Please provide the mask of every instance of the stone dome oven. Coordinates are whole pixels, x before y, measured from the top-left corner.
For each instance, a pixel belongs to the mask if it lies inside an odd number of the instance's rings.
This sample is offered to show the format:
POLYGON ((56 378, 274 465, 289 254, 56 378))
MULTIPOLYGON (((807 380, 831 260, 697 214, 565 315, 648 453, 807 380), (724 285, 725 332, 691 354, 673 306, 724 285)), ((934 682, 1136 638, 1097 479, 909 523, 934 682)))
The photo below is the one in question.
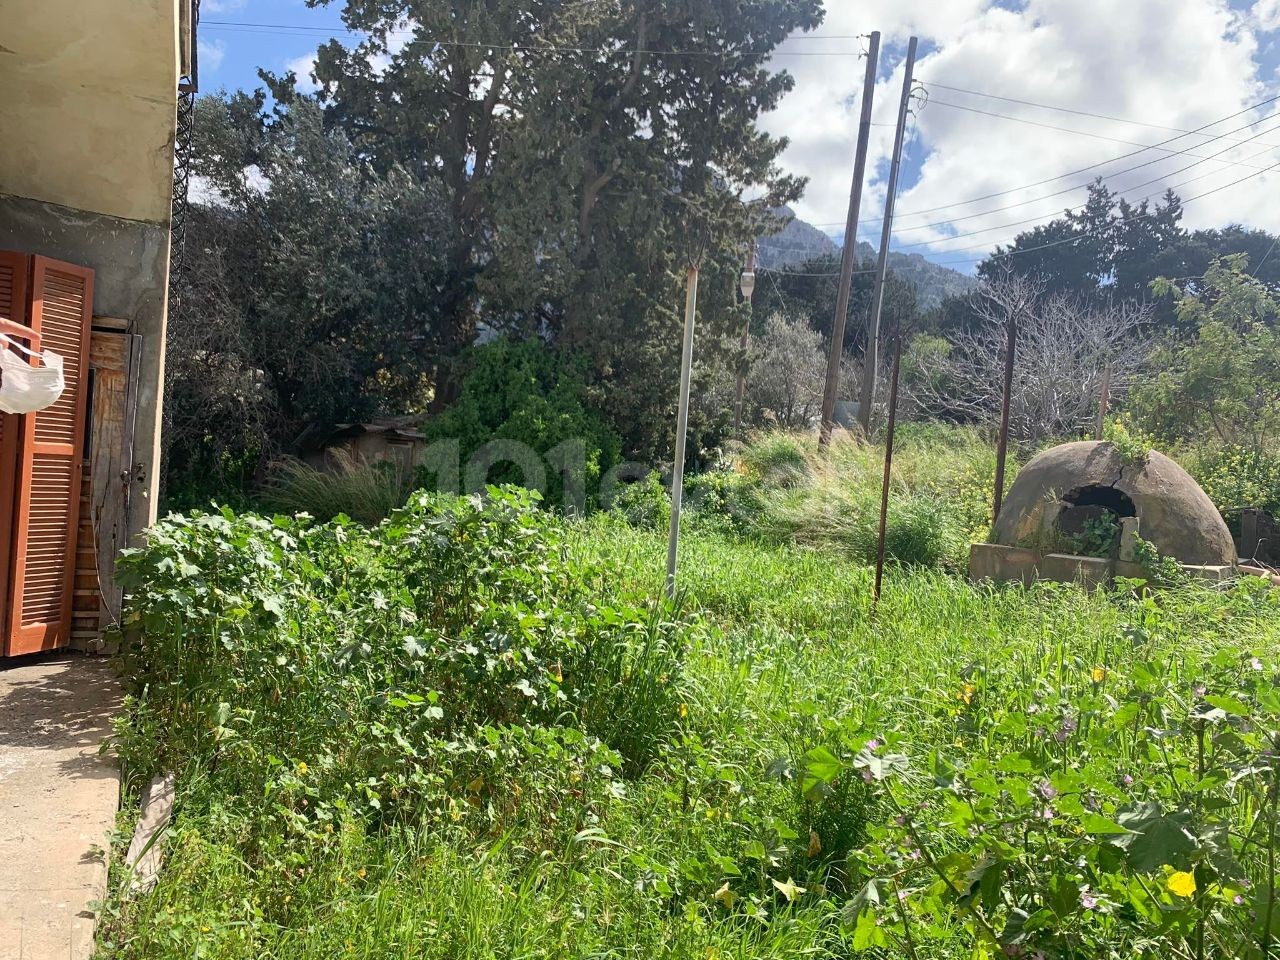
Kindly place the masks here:
POLYGON ((1152 450, 1143 461, 1128 462, 1114 445, 1099 440, 1067 443, 1038 454, 1021 471, 1005 499, 995 527, 995 543, 1010 547, 1038 549, 1049 540, 1073 538, 1107 526, 1096 521, 1136 519, 1138 536, 1152 543, 1160 553, 1184 564, 1200 566, 1233 566, 1237 560, 1236 546, 1223 518, 1195 480, 1168 457, 1152 450))

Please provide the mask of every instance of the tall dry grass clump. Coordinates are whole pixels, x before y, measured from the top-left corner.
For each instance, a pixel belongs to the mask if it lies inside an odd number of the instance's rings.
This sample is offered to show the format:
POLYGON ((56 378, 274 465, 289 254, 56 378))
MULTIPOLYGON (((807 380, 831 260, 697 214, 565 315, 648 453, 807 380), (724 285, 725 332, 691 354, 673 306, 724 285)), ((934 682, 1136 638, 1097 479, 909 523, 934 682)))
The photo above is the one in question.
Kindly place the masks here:
POLYGON ((270 509, 289 514, 306 513, 321 521, 344 515, 365 524, 376 525, 405 503, 415 484, 415 471, 406 465, 388 461, 372 461, 346 450, 339 449, 329 452, 327 467, 319 468, 295 458, 282 459, 273 465, 262 491, 262 502, 270 509))

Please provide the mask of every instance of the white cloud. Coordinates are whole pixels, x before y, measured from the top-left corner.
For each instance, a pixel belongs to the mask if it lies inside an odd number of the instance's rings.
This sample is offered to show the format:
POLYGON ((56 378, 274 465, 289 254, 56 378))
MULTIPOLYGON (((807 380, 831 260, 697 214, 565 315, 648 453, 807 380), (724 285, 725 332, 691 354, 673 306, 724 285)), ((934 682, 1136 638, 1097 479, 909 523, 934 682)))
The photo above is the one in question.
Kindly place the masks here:
POLYGON ((1252 14, 1260 29, 1264 31, 1275 31, 1280 30, 1280 0, 1257 0, 1252 10, 1252 14))
POLYGON ((311 93, 319 88, 314 78, 314 69, 316 61, 316 53, 310 53, 294 58, 286 63, 286 70, 291 70, 296 74, 298 91, 305 93, 311 93))
POLYGON ((225 57, 225 46, 221 40, 201 40, 197 42, 197 47, 200 67, 205 71, 217 73, 225 57))
MULTIPOLYGON (((304 93, 312 93, 319 89, 314 77, 316 54, 312 52, 289 60, 285 65, 286 69, 295 72, 297 79, 297 88, 304 93)), ((380 74, 390 66, 392 56, 404 48, 408 41, 408 33, 400 33, 390 37, 387 44, 388 52, 384 54, 377 54, 369 57, 369 62, 376 73, 380 74)), ((401 30, 407 29, 407 24, 401 24, 401 30)))
MULTIPOLYGON (((1083 191, 1046 196, 1102 173, 1121 191, 1162 175, 1170 185, 1201 177, 1177 191, 1187 200, 1258 170, 1211 161, 1174 173, 1229 144, 1191 136, 1169 143, 1168 150, 1196 149, 1121 176, 1120 170, 1162 156, 1152 151, 1073 177, 988 200, 913 217, 908 214, 1044 180, 1140 149, 942 106, 949 103, 1140 144, 1153 144, 1179 136, 1175 131, 1048 110, 941 89, 939 84, 1185 130, 1195 129, 1268 97, 1257 61, 1257 24, 1273 7, 1280 16, 1280 0, 1261 0, 1247 17, 1232 12, 1225 0, 1125 0, 1027 0, 1016 11, 987 0, 866 0, 855 5, 844 0, 827 0, 829 14, 821 35, 856 35, 878 27, 883 33, 880 76, 875 95, 873 130, 861 218, 874 221, 882 208, 907 35, 917 31, 926 50, 915 70, 934 101, 918 112, 909 149, 914 158, 925 157, 919 177, 900 192, 895 242, 940 241, 913 249, 947 260, 983 251, 943 252, 982 244, 986 250, 1035 224, 1009 226, 1016 221, 1053 215, 1084 197, 1083 191), (971 217, 949 228, 907 229, 956 217, 971 217), (944 241, 944 236, 988 229, 976 236, 944 241), (994 208, 1031 201, 1006 212, 994 208)), ((766 129, 792 139, 782 162, 790 171, 811 177, 797 213, 834 231, 843 223, 855 142, 862 63, 851 57, 781 57, 777 62, 796 75, 796 88, 765 121, 766 129)), ((1280 173, 1280 169, 1189 204, 1184 223, 1193 227, 1239 222, 1280 231, 1280 173)), ((1263 167, 1280 161, 1280 110, 1275 106, 1209 129, 1214 135, 1265 117, 1268 121, 1232 136, 1264 135, 1222 157, 1263 167)), ((784 51, 857 50, 857 40, 791 40, 784 51)), ((864 222, 859 236, 877 242, 878 224, 864 222)), ((1125 195, 1136 200, 1163 187, 1161 183, 1125 195)))

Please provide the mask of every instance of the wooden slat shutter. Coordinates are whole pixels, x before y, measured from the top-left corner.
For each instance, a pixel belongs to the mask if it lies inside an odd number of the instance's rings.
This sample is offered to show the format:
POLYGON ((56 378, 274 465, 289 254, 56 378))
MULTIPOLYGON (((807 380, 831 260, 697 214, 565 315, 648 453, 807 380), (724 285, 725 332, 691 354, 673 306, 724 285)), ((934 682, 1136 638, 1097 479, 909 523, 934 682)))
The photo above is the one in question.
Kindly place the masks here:
POLYGON ((19 439, 16 511, 6 656, 14 656, 66 645, 70 640, 72 595, 79 510, 86 398, 85 381, 92 309, 93 270, 40 257, 33 257, 29 293, 29 324, 41 338, 41 347, 62 355, 67 388, 54 406, 25 416, 19 439))
MULTIPOLYGON (((0 654, 3 650, 6 629, 13 543, 12 534, 16 517, 16 478, 18 471, 18 448, 20 417, 0 412, 0 654)), ((1 331, 16 338, 18 332, 13 326, 25 327, 27 323, 27 281, 30 259, 27 255, 0 250, 0 322, 1 331)), ((30 346, 31 341, 28 337, 22 344, 30 346)))

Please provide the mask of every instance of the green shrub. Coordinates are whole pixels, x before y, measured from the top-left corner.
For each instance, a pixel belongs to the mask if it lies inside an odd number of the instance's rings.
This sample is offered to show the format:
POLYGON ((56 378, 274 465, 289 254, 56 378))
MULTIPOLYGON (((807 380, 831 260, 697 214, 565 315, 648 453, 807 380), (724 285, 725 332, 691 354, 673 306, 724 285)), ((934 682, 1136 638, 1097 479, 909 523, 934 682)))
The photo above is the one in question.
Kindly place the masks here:
POLYGON ((684 502, 688 511, 689 521, 700 529, 730 533, 744 533, 750 530, 759 517, 763 502, 759 481, 754 477, 725 468, 689 476, 685 479, 684 502))
POLYGON ((1213 445, 1203 447, 1193 453, 1189 462, 1190 471, 1226 519, 1234 534, 1239 535, 1241 510, 1247 508, 1260 508, 1280 518, 1280 455, 1245 448, 1213 445))
POLYGON ((645 478, 623 486, 613 499, 611 509, 619 515, 629 524, 638 528, 654 530, 666 530, 670 522, 671 500, 658 472, 652 471, 645 478))
POLYGON ((1108 418, 1104 426, 1104 437, 1119 453, 1124 464, 1142 464, 1155 444, 1154 438, 1144 433, 1124 415, 1108 418))
POLYGON ((379 820, 447 815, 442 785, 452 775, 438 746, 486 727, 574 725, 616 747, 626 769, 638 775, 673 731, 674 703, 684 697, 681 664, 685 646, 679 622, 630 608, 587 605, 583 591, 595 574, 570 560, 558 527, 527 490, 494 488, 483 496, 456 497, 421 493, 373 531, 342 522, 319 526, 281 517, 272 520, 235 514, 171 516, 151 530, 145 547, 125 552, 120 570, 131 596, 121 657, 132 691, 120 738, 121 758, 136 777, 217 764, 219 781, 247 795, 277 798, 263 821, 302 831, 318 829, 315 817, 362 812, 379 820), (289 758, 306 759, 302 773, 289 758))
MULTIPOLYGON (((424 431, 431 441, 457 441, 466 484, 478 479, 466 476, 466 465, 481 448, 495 441, 517 441, 546 459, 536 466, 545 476, 544 500, 548 505, 581 508, 597 503, 601 476, 621 460, 621 440, 601 414, 586 403, 586 368, 581 359, 555 350, 538 339, 519 341, 501 338, 473 348, 465 360, 467 371, 459 398, 444 413, 425 424, 424 431), (566 476, 574 478, 566 490, 566 476)), ((516 464, 496 459, 485 476, 479 477, 480 484, 514 483, 533 487, 543 477, 530 477, 516 464)), ((435 486, 440 480, 423 474, 422 483, 435 486)))
POLYGON ((807 444, 794 433, 777 432, 763 435, 755 439, 742 451, 741 458, 744 467, 768 487, 789 487, 799 485, 811 476, 811 468, 807 444))

